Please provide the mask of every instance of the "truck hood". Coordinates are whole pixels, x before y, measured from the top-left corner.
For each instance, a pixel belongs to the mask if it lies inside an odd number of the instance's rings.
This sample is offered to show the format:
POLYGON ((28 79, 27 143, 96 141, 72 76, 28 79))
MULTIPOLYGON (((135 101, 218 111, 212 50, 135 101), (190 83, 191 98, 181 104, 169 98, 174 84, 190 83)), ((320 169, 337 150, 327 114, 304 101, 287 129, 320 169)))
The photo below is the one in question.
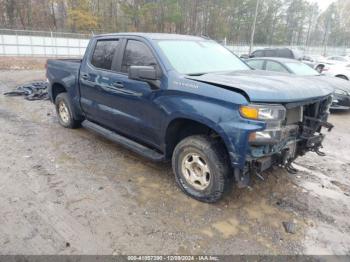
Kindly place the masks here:
POLYGON ((199 76, 187 76, 186 78, 192 80, 210 84, 237 91, 244 92, 251 102, 276 103, 284 103, 297 102, 324 97, 333 93, 334 91, 333 87, 326 81, 322 81, 323 77, 318 76, 304 77, 293 75, 257 70, 247 70, 243 71, 210 73, 199 76))

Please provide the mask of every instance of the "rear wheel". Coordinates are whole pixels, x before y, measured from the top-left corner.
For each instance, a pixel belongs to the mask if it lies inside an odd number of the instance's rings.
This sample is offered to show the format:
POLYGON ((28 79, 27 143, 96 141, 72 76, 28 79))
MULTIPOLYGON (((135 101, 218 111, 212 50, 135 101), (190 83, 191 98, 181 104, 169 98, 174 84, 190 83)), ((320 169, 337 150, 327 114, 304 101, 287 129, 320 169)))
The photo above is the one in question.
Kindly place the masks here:
POLYGON ((221 142, 200 134, 183 139, 175 148, 172 159, 172 164, 177 183, 182 190, 188 195, 200 201, 211 203, 218 201, 223 195, 225 190, 228 186, 228 180, 229 168, 227 155, 221 142))
POLYGON ((59 122, 63 127, 70 128, 76 128, 80 126, 81 121, 75 120, 72 113, 70 101, 68 96, 67 93, 62 93, 58 94, 55 100, 56 111, 58 116, 59 122))

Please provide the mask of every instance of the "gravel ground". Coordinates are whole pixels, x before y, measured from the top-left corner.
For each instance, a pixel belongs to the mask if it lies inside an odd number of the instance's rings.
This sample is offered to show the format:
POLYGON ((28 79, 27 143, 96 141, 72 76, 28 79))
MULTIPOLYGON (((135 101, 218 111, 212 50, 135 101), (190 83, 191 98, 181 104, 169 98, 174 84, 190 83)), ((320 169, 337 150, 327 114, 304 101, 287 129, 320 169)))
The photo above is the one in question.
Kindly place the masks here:
MULTIPOLYGON (((264 174, 265 181, 254 179, 251 189, 236 189, 217 204, 204 204, 185 196, 176 186, 169 164, 158 164, 145 160, 125 149, 83 129, 71 130, 60 127, 52 105, 47 101, 27 101, 20 97, 7 97, 0 95, 0 249, 0 254, 295 254, 350 254, 350 248, 350 159, 349 112, 331 114, 330 120, 336 127, 326 138, 325 147, 328 156, 321 158, 312 152, 297 160, 296 167, 301 171, 296 175, 291 175, 279 168, 264 174), (297 226, 294 234, 285 232, 282 222, 293 222, 297 226)), ((0 93, 5 92, 26 81, 44 79, 44 71, 0 71, 0 93)))

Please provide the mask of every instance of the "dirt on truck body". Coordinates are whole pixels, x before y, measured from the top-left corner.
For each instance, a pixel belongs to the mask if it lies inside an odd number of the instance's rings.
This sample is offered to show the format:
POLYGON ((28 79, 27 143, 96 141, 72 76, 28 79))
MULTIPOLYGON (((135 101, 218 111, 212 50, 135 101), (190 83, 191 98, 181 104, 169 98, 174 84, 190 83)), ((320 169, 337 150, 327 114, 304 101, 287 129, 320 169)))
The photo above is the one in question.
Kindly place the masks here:
MULTIPOLYGON (((329 119, 336 127, 323 141, 327 155, 322 159, 312 152, 297 160, 295 166, 299 171, 297 175, 288 174, 284 169, 276 168, 264 174, 264 181, 254 178, 251 188, 237 189, 220 202, 212 205, 196 201, 181 193, 175 184, 169 164, 155 164, 111 142, 84 129, 72 130, 60 128, 53 106, 48 101, 27 101, 20 97, 6 97, 0 94, 0 179, 1 183, 0 198, 0 232, 1 254, 207 254, 349 254, 350 246, 350 180, 349 176, 350 162, 349 113, 345 112, 331 115, 329 119), (285 223, 291 223, 296 227, 293 233, 286 233, 285 223)), ((0 90, 1 94, 31 80, 45 79, 45 71, 0 71, 0 90)))

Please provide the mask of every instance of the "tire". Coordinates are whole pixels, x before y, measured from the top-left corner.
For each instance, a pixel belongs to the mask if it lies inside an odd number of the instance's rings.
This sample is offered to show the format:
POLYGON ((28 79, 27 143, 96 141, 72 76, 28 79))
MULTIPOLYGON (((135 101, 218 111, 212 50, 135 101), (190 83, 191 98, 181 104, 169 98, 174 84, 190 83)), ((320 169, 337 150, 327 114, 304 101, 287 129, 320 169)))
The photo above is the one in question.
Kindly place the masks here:
POLYGON ((73 117, 72 110, 72 106, 70 102, 70 100, 67 94, 68 93, 61 93, 59 94, 58 94, 55 100, 55 103, 56 111, 60 125, 61 125, 66 128, 72 128, 70 129, 76 128, 80 126, 81 121, 75 120, 73 117))
POLYGON ((175 175, 176 181, 181 190, 188 195, 197 200, 208 203, 213 203, 221 199, 229 185, 229 166, 227 154, 221 142, 204 135, 194 135, 184 139, 177 144, 174 150, 172 158, 172 163, 173 171, 175 175))

